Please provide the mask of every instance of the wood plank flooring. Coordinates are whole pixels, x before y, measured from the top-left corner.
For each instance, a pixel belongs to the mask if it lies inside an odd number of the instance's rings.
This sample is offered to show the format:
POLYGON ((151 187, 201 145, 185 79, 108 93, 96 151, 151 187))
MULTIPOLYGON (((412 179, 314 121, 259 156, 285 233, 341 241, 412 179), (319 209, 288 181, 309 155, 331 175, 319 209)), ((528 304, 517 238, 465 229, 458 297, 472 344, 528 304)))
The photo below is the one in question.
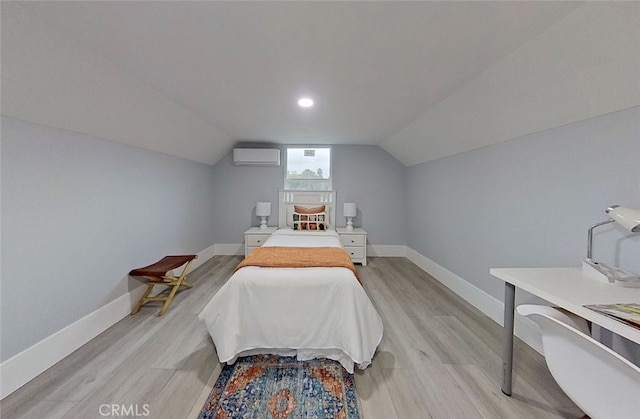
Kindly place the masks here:
MULTIPOLYGON (((499 389, 501 365, 501 327, 439 283, 405 258, 370 258, 367 267, 358 266, 362 281, 384 322, 384 336, 371 366, 364 371, 356 370, 356 385, 364 419, 447 418, 578 418, 583 414, 562 392, 549 374, 543 358, 516 338, 513 396, 508 398, 499 389)), ((241 256, 216 256, 192 272, 189 279, 194 289, 179 292, 165 316, 156 317, 160 305, 148 304, 136 315, 128 316, 0 402, 0 414, 3 418, 20 419, 34 418, 67 419, 111 417, 142 417, 176 419, 197 417, 221 369, 210 337, 197 315, 229 277, 241 256), (113 411, 111 406, 137 407, 137 411, 113 411)))

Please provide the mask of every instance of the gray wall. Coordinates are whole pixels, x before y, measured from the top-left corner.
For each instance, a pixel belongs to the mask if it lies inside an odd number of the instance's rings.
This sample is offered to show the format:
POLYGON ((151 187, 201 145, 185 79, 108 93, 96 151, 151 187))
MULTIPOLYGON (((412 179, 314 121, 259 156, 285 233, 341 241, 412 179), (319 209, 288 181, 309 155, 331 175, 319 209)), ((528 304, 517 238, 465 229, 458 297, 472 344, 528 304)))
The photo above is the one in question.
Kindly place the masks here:
MULTIPOLYGON (((408 246, 502 301, 504 284, 489 275, 490 267, 538 267, 579 266, 585 256, 587 230, 589 226, 607 218, 604 210, 611 204, 640 208, 640 109, 638 107, 526 136, 492 146, 407 168, 407 176, 408 246)), ((603 262, 615 264, 640 274, 640 235, 630 235, 616 225, 607 225, 595 233, 594 257, 603 262)))
POLYGON ((132 269, 155 261, 166 254, 196 253, 214 244, 213 225, 220 220, 215 215, 211 187, 214 182, 213 167, 88 136, 2 117, 2 244, 1 345, 3 361, 103 306, 139 284, 137 280, 128 278, 127 273, 132 269))
POLYGON ((376 245, 406 245, 406 208, 405 197, 406 169, 400 162, 378 146, 334 146, 333 157, 335 168, 333 186, 337 192, 338 208, 336 225, 345 227, 346 223, 342 210, 342 203, 346 201, 357 203, 357 217, 353 220, 354 226, 363 228, 367 231, 369 244, 376 245))
MULTIPOLYGON (((126 293, 135 283, 126 276, 131 268, 155 261, 161 254, 198 252, 215 243, 241 243, 243 231, 256 224, 255 202, 266 199, 274 203, 270 225, 276 224, 278 190, 282 188, 285 168, 234 167, 231 152, 212 167, 87 136, 4 117, 2 121, 2 234, 1 357, 3 361, 126 293)), ((613 203, 640 208, 640 108, 633 108, 462 154, 406 168, 378 146, 333 146, 334 189, 338 190, 338 226, 345 225, 341 202, 354 201, 359 205, 355 224, 369 231, 369 245, 407 245, 502 301, 503 285, 487 273, 490 267, 547 266, 577 266, 584 257, 587 227, 605 218, 604 209, 613 203)), ((640 235, 632 236, 611 225, 602 228, 596 236, 596 258, 640 273, 640 235)))
MULTIPOLYGON (((214 175, 213 194, 215 218, 214 231, 217 243, 227 244, 232 243, 237 244, 242 243, 244 239, 243 232, 252 226, 259 226, 260 220, 255 215, 255 206, 258 201, 268 201, 272 203, 272 214, 268 219, 268 225, 277 226, 278 222, 277 215, 278 190, 284 185, 284 166, 276 167, 259 167, 235 166, 233 162, 233 150, 231 150, 213 166, 214 175)), ((262 144, 260 148, 281 148, 277 145, 269 145, 262 144)), ((243 144, 243 147, 250 147, 252 144, 243 144)))
MULTIPOLYGON (((346 221, 342 214, 342 203, 346 201, 356 202, 358 209, 358 215, 354 220, 354 225, 365 228, 368 233, 369 244, 380 245, 406 245, 404 192, 405 182, 405 167, 378 146, 356 146, 334 145, 332 149, 333 168, 332 166, 333 187, 337 192, 337 203, 336 222, 337 226, 344 226, 346 221)), ((215 236, 218 243, 241 243, 243 239, 242 233, 251 226, 257 226, 259 221, 255 214, 255 203, 263 200, 272 202, 272 215, 269 220, 269 225, 277 226, 277 214, 278 190, 283 189, 284 181, 286 146, 280 145, 272 145, 282 150, 283 164, 279 167, 237 167, 233 165, 232 151, 214 166, 215 180, 214 193, 216 220, 224 220, 215 224, 215 236)))

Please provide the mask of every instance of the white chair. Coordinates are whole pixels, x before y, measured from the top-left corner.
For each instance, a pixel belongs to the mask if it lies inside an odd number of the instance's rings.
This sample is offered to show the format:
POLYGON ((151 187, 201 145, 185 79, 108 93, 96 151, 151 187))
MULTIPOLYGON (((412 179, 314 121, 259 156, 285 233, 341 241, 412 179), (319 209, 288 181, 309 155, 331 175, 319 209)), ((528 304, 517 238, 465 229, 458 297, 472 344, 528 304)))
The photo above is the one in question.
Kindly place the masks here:
POLYGON ((536 305, 521 305, 517 307, 518 313, 528 317, 537 323, 542 331, 543 346, 547 365, 554 378, 570 399, 588 415, 595 419, 625 419, 640 418, 640 368, 591 337, 585 320, 579 317, 556 308, 536 305))

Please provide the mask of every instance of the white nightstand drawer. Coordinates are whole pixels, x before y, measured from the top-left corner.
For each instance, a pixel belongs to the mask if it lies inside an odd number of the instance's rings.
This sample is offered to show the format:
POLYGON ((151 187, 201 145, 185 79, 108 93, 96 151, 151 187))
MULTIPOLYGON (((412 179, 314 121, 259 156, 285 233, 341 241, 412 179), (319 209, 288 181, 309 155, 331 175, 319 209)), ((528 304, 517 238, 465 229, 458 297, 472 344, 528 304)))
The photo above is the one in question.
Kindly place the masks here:
POLYGON ((252 247, 261 247, 268 238, 269 236, 268 234, 266 235, 247 235, 246 239, 247 241, 247 246, 252 247))
POLYGON ((367 264, 367 232, 361 228, 355 228, 351 230, 347 230, 346 228, 336 228, 336 231, 340 236, 344 249, 350 256, 351 260, 355 263, 360 263, 365 267, 367 264))
POLYGON ((344 250, 350 255, 351 259, 355 260, 357 259, 359 260, 364 258, 364 248, 362 247, 352 247, 354 248, 345 247, 344 250))
POLYGON ((265 229, 261 229, 258 227, 253 227, 244 232, 245 243, 244 247, 245 253, 245 257, 249 255, 254 249, 261 247, 265 243, 272 233, 276 231, 278 227, 268 227, 265 229))
POLYGON ((341 235, 342 244, 346 247, 351 246, 364 246, 366 243, 366 237, 363 235, 341 235))

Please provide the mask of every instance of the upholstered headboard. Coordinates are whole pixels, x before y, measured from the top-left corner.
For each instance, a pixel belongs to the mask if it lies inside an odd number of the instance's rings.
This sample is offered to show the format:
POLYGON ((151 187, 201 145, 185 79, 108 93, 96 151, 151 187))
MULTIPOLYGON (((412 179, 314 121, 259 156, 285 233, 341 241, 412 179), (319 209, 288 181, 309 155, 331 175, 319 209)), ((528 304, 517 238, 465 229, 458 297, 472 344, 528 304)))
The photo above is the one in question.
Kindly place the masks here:
POLYGON ((308 207, 316 207, 321 205, 325 205, 330 228, 335 229, 336 209, 336 191, 315 191, 293 190, 279 190, 279 221, 278 226, 281 228, 289 226, 287 222, 288 215, 292 215, 294 205, 298 205, 308 207))

